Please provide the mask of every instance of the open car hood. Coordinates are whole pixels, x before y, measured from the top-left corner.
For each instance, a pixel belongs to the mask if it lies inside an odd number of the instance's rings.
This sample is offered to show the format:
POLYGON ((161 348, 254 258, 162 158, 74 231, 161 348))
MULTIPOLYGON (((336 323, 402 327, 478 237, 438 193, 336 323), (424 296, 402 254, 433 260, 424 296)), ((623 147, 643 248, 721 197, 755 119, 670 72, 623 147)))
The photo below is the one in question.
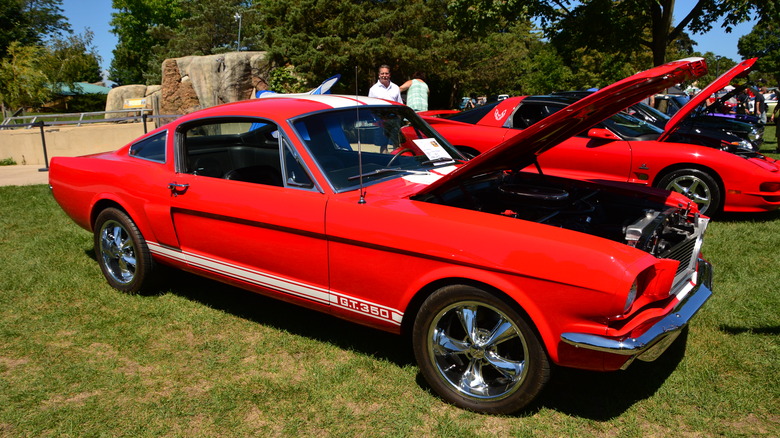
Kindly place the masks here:
POLYGON ((617 82, 575 102, 521 131, 513 137, 470 160, 452 172, 444 176, 421 190, 417 195, 424 195, 452 187, 471 177, 495 171, 510 170, 520 170, 535 162, 537 156, 565 140, 586 130, 616 113, 669 86, 707 74, 707 66, 704 58, 687 58, 650 69, 617 82))
POLYGON ((684 106, 673 115, 664 127, 664 131, 658 139, 660 141, 667 139, 679 126, 683 120, 712 94, 722 89, 727 85, 736 77, 749 72, 753 65, 759 58, 753 58, 741 62, 721 75, 689 100, 684 106))

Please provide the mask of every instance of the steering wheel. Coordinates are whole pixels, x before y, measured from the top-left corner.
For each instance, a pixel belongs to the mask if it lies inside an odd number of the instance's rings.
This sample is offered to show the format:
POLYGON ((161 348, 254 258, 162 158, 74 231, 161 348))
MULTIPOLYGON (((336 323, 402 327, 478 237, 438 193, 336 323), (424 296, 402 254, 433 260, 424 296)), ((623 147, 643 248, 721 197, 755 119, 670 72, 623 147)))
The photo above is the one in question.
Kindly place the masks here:
POLYGON ((389 161, 385 167, 389 167, 393 164, 396 159, 404 153, 409 152, 414 156, 414 152, 411 148, 405 147, 402 148, 397 150, 394 155, 389 161))

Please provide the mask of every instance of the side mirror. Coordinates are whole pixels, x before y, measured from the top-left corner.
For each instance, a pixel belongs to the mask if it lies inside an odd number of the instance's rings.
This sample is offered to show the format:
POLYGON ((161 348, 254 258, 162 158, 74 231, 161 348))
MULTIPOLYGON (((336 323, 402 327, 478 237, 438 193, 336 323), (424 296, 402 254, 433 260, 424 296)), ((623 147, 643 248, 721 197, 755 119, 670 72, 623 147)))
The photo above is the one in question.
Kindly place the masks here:
POLYGON ((620 138, 609 130, 602 128, 593 128, 588 131, 588 137, 595 139, 612 140, 610 141, 620 140, 620 138))

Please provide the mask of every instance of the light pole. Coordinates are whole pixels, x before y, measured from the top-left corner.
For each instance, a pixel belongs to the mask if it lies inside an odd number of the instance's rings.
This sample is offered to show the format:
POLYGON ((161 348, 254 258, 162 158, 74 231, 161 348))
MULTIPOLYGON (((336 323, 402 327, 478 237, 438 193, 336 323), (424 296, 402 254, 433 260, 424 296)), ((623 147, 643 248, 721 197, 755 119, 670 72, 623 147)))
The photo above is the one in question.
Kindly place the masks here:
POLYGON ((719 61, 721 57, 720 55, 716 55, 715 57, 716 61, 716 78, 719 77, 719 61))
POLYGON ((239 26, 238 27, 238 32, 237 49, 240 53, 241 48, 240 44, 241 38, 242 15, 240 13, 236 12, 234 15, 234 19, 238 22, 239 26))

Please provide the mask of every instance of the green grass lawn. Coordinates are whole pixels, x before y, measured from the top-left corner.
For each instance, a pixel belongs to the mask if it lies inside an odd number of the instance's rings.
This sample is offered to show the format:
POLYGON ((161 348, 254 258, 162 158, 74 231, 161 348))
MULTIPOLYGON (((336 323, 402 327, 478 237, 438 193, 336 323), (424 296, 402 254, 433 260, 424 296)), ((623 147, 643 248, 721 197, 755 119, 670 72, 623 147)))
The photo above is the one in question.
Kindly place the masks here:
POLYGON ((404 338, 379 332, 182 273, 170 272, 167 290, 155 296, 125 295, 108 287, 94 259, 91 235, 71 222, 58 207, 45 186, 0 187, 0 437, 127 436, 132 437, 351 436, 706 437, 777 437, 780 433, 780 214, 729 216, 711 224, 703 251, 715 267, 714 295, 692 322, 684 357, 673 350, 653 364, 637 362, 624 372, 602 373, 555 369, 550 385, 527 411, 512 417, 473 414, 443 403, 426 389, 404 338))

